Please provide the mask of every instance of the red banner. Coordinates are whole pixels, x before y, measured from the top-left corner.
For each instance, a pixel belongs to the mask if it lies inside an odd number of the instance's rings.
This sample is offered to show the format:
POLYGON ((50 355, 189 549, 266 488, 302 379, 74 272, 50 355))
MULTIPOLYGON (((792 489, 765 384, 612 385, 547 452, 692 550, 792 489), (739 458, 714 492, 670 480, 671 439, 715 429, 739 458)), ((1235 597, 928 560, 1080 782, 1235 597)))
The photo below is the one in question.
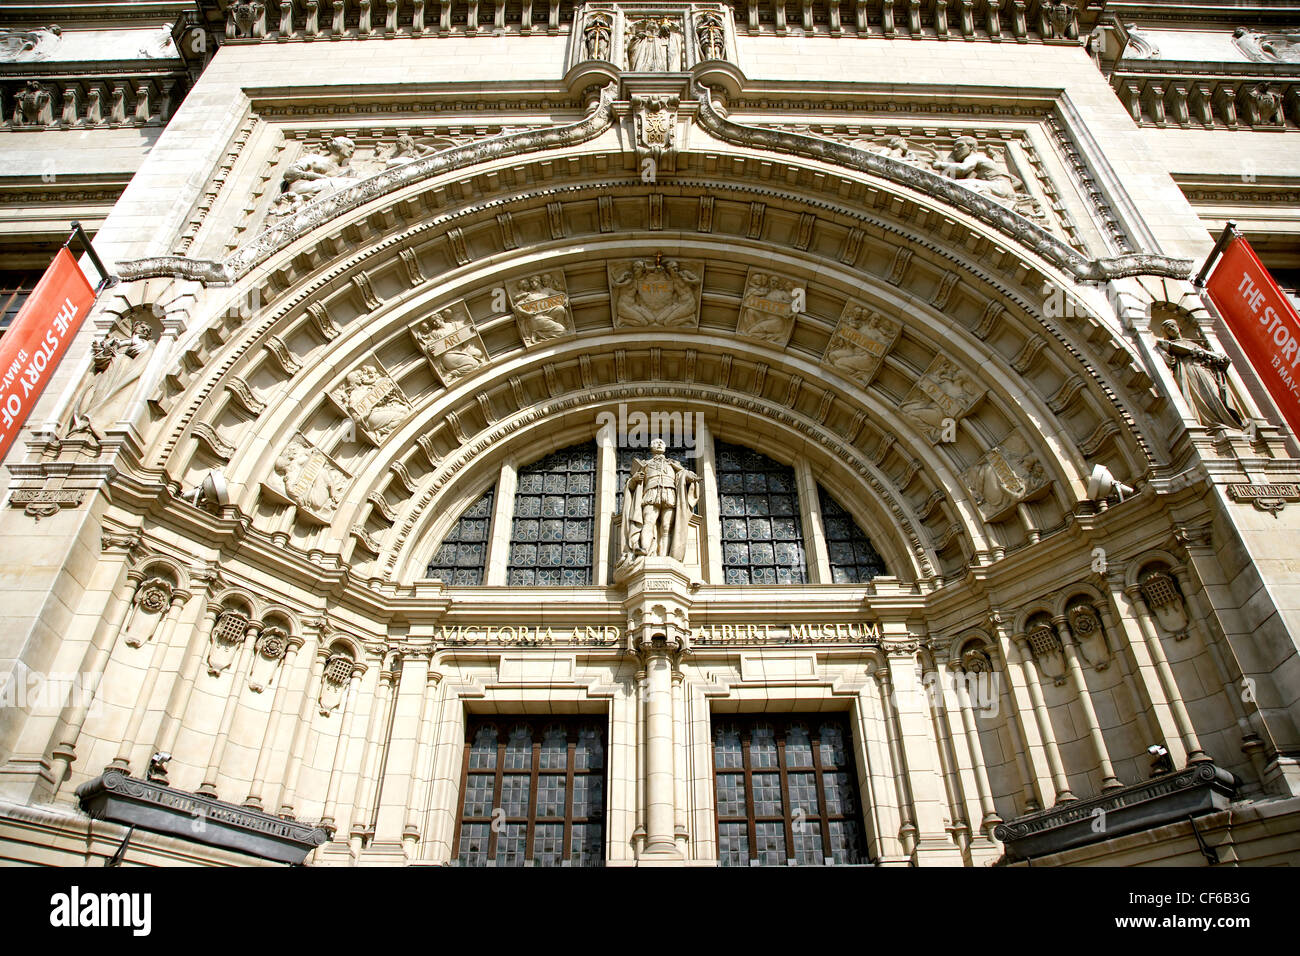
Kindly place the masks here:
POLYGON ((1295 434, 1300 437, 1300 318, 1244 237, 1238 236, 1229 242, 1205 285, 1209 295, 1295 434))
POLYGON ((23 305, 10 327, 0 338, 0 463, 4 459, 78 330, 95 299, 95 292, 68 248, 63 247, 23 305))

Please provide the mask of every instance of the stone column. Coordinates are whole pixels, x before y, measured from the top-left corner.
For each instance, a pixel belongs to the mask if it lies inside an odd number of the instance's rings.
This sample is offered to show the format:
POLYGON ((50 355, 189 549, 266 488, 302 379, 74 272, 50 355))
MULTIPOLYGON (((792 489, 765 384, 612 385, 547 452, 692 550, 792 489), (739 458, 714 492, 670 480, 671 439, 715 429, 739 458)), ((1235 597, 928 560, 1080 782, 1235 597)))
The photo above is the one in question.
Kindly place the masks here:
POLYGON ((890 736, 881 703, 882 683, 888 683, 887 665, 881 660, 871 664, 870 679, 858 692, 858 724, 866 759, 865 771, 862 775, 869 800, 869 811, 874 822, 872 836, 875 842, 875 858, 883 865, 909 863, 910 853, 900 842, 902 824, 897 776, 892 770, 890 752, 890 736))
POLYGON ((309 678, 299 710, 290 745, 289 757, 279 798, 278 815, 292 817, 295 813, 296 793, 304 756, 305 738, 312 724, 312 712, 320 688, 326 662, 331 655, 329 648, 319 643, 322 635, 317 637, 318 643, 313 656, 309 678))
POLYGON ((1098 761, 1102 778, 1101 792, 1123 788, 1124 784, 1116 776, 1104 737, 1079 658, 1079 652, 1076 639, 1065 616, 1052 618, 1062 640, 1062 650, 1070 680, 1083 712, 1096 757, 1098 761))
POLYGON ((1055 736, 1054 728, 1042 694, 1037 668, 1026 635, 1022 633, 1014 636, 1013 641, 1019 667, 1026 683, 1039 733, 1041 737, 1055 793, 1054 803, 1059 804, 1077 799, 1070 790, 1055 736))
POLYGON ((685 858, 677 839, 677 798, 673 674, 681 657, 689 651, 689 577, 681 563, 669 557, 648 557, 641 560, 621 578, 629 593, 625 605, 628 615, 628 647, 641 658, 646 675, 644 717, 641 746, 645 752, 645 845, 638 858, 638 865, 679 862, 685 858))
POLYGON ((380 782, 375 769, 384 743, 381 737, 385 730, 395 686, 400 673, 399 667, 390 666, 379 671, 379 686, 371 709, 353 797, 352 820, 349 836, 353 854, 359 853, 366 839, 375 836, 370 824, 369 813, 380 782))
POLYGON ((255 764, 254 777, 244 806, 259 810, 263 809, 262 794, 282 719, 290 683, 294 672, 294 666, 298 651, 304 644, 302 637, 290 636, 285 643, 284 656, 279 665, 276 676, 277 685, 266 727, 255 764))
POLYGON ((415 859, 418 855, 422 832, 421 824, 432 801, 434 774, 436 720, 441 701, 442 673, 430 658, 424 669, 425 686, 423 692, 414 771, 411 775, 406 802, 406 821, 401 833, 408 859, 415 859))
POLYGON ((187 646, 179 675, 172 688, 172 692, 158 730, 156 748, 158 752, 170 753, 173 749, 187 710, 194 685, 213 627, 222 610, 220 605, 208 603, 206 590, 199 595, 204 605, 200 622, 195 628, 190 641, 187 646))
POLYGON ((348 689, 343 698, 340 726, 334 751, 321 824, 329 829, 332 837, 336 829, 335 822, 344 771, 359 701, 361 677, 368 668, 363 662, 355 662, 351 676, 348 689))
POLYGON ((255 645, 261 624, 250 621, 246 630, 236 662, 230 670, 231 684, 202 782, 197 792, 207 796, 216 796, 219 771, 229 734, 243 689, 245 666, 251 648, 255 645))
POLYGON ((683 856, 689 855, 689 830, 687 824, 688 795, 687 746, 685 728, 685 708, 684 675, 680 669, 674 669, 672 676, 672 701, 673 711, 675 806, 674 837, 683 856))
POLYGON ((484 580, 485 585, 503 586, 507 581, 507 571, 514 502, 517 486, 517 468, 512 459, 503 464, 499 474, 493 506, 493 513, 489 531, 490 537, 487 549, 484 580))
POLYGON ((175 631, 182 608, 191 595, 188 591, 177 589, 171 593, 168 612, 158 632, 153 635, 154 647, 146 673, 116 755, 108 766, 129 773, 132 753, 149 707, 163 660, 175 631))
MULTIPOLYGON (((1038 810, 1048 804, 1048 795, 1055 792, 1051 779, 1051 773, 1037 722, 1033 718, 1034 711, 1021 663, 1003 613, 995 610, 989 614, 989 625, 998 644, 1004 664, 1011 707, 1009 725, 1019 738, 1022 745, 1018 751, 1025 763, 1026 782, 1037 794, 1038 810)), ((1033 796, 1031 792, 1025 806, 1031 809, 1033 796)))
POLYGON ((907 633, 906 628, 882 621, 882 629, 887 636, 880 646, 888 659, 890 677, 894 688, 894 709, 916 834, 915 846, 912 852, 915 865, 962 865, 961 852, 947 831, 942 810, 943 799, 932 723, 928 717, 925 691, 917 677, 919 643, 907 633))
POLYGON ((1158 630, 1141 595, 1139 586, 1134 584, 1125 588, 1125 593, 1131 606, 1136 612, 1137 622, 1166 699, 1188 763, 1207 762, 1212 760, 1202 749, 1161 642, 1158 630))
POLYGON ((968 675, 984 674, 992 678, 992 668, 969 669, 961 664, 954 663, 949 665, 955 677, 954 686, 962 727, 968 752, 982 816, 980 829, 986 836, 991 837, 993 828, 1002 821, 996 810, 972 704, 967 683, 968 675))

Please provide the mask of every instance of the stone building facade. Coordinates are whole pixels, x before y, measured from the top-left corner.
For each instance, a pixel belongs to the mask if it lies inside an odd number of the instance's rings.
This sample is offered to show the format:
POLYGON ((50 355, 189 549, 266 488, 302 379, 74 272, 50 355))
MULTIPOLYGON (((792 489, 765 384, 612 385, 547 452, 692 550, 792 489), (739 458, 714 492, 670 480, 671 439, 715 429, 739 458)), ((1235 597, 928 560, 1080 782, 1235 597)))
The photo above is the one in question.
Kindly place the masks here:
POLYGON ((155 815, 131 836, 130 862, 240 865, 282 858, 252 843, 290 842, 315 865, 891 865, 1296 863, 1300 849, 1300 446, 1192 278, 1226 220, 1236 219, 1287 288, 1300 270, 1300 8, 1256 8, 1245 24, 1220 7, 964 0, 658 2, 208 1, 60 5, 57 26, 35 5, 0 12, 0 265, 13 307, 76 217, 120 281, 105 291, 2 470, 0 525, 0 861, 95 864, 118 849, 135 812, 155 815))

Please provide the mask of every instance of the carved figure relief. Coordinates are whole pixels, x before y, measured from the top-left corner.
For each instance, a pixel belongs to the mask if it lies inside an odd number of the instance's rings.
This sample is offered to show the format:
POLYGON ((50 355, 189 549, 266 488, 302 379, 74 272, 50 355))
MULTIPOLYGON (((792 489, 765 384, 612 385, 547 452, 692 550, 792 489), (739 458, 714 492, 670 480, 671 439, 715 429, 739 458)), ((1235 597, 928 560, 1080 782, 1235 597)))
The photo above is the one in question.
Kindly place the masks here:
POLYGON ((527 346, 572 334, 574 327, 564 275, 560 271, 525 277, 509 286, 511 303, 521 337, 527 346))
POLYGON ((646 460, 634 459, 636 464, 624 487, 621 532, 620 565, 625 565, 645 556, 669 556, 680 561, 684 559, 690 518, 699 497, 700 476, 664 455, 666 444, 658 438, 651 442, 652 456, 646 460))
POLYGON ((384 166, 389 167, 400 166, 432 154, 437 151, 435 147, 418 143, 409 133, 400 133, 392 150, 384 160, 384 166))
POLYGON ((1285 117, 1282 96, 1278 93, 1268 83, 1260 83, 1254 87, 1244 90, 1244 96, 1248 103, 1253 108, 1254 116, 1251 120, 1261 125, 1284 125, 1285 117))
POLYGON ((345 187, 362 177, 351 166, 355 143, 346 137, 334 137, 327 142, 322 151, 304 153, 287 168, 280 185, 280 195, 272 206, 272 214, 282 216, 290 213, 313 199, 345 187))
POLYGON ((125 417, 137 385, 149 364, 154 346, 152 328, 146 320, 137 320, 132 323, 129 337, 117 331, 91 343, 92 367, 90 378, 74 403, 70 419, 66 426, 65 438, 83 432, 102 440, 103 431, 125 417))
POLYGON ((917 380, 900 405, 900 409, 919 425, 931 443, 941 442, 947 421, 956 422, 969 413, 982 397, 984 393, 977 383, 944 355, 937 354, 924 374, 917 380))
POLYGON ((973 465, 962 472, 962 481, 985 520, 997 520, 1018 504, 1047 485, 1049 479, 1038 458, 1023 437, 1013 431, 1001 444, 990 449, 973 465))
POLYGON ((1279 62, 1296 63, 1300 62, 1300 32, 1280 33, 1263 33, 1239 26, 1234 32, 1234 44, 1250 59, 1257 62, 1279 62))
POLYGON ((333 517, 343 496, 349 476, 323 452, 300 435, 295 435, 275 461, 272 474, 262 486, 272 497, 294 505, 300 518, 327 525, 333 517))
POLYGON ((32 30, 0 29, 0 62, 27 62, 46 58, 59 42, 63 31, 57 24, 32 30))
POLYGON ((486 362, 486 350, 464 302, 457 302, 423 321, 411 330, 412 335, 444 385, 449 386, 486 362))
POLYGON ((330 393, 332 399, 348 416, 355 423, 357 431, 373 444, 378 445, 411 414, 412 406, 396 382, 380 367, 365 365, 347 374, 343 383, 330 393))
POLYGON ((626 29, 627 69, 634 72, 676 72, 683 68, 682 22, 678 19, 670 17, 647 17, 630 20, 626 29))
POLYGON ((1179 388, 1196 418, 1203 425, 1240 429, 1246 420, 1228 391, 1226 372, 1231 363, 1227 356, 1215 352, 1190 339, 1184 338, 1177 320, 1167 319, 1160 326, 1166 337, 1156 343, 1158 349, 1163 353, 1179 388))
POLYGON ((794 280, 762 271, 750 271, 741 305, 737 329, 738 334, 768 342, 783 348, 792 334, 795 321, 795 305, 801 305, 806 290, 794 280))
POLYGON ((609 278, 615 327, 634 327, 694 328, 698 326, 700 297, 702 285, 702 263, 663 258, 662 254, 657 254, 654 260, 644 259, 609 264, 609 278))
POLYGON ((163 579, 155 577, 144 581, 139 585, 133 598, 129 619, 124 629, 123 634, 126 644, 131 647, 139 647, 153 638, 158 628, 170 609, 173 590, 172 585, 163 579))
POLYGON ((846 375, 864 387, 869 385, 885 356, 895 343, 901 331, 902 325, 851 300, 846 305, 836 329, 829 342, 822 364, 846 375))

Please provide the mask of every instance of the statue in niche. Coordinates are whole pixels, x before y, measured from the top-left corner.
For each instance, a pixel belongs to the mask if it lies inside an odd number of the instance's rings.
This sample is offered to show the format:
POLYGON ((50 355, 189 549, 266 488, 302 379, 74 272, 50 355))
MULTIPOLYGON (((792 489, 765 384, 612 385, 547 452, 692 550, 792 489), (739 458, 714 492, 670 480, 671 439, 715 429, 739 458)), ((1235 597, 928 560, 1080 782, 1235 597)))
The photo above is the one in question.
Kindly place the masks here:
POLYGON ((331 397, 348 415, 362 432, 375 443, 379 443, 400 425, 412 411, 410 403, 393 380, 373 366, 365 365, 347 374, 343 383, 331 393, 331 397))
POLYGON ((1018 189, 1023 185, 989 155, 979 150, 976 140, 972 137, 962 136, 957 139, 947 160, 937 164, 937 171, 947 178, 955 180, 971 191, 1003 203, 1014 203, 1018 189))
POLYGON ((108 428, 125 416, 137 384, 148 366, 152 355, 153 335, 150 325, 144 319, 133 322, 129 339, 109 335, 92 343, 92 376, 74 404, 66 435, 86 433, 102 440, 102 429, 108 428))
POLYGON ((725 30, 721 16, 712 12, 707 12, 700 15, 696 22, 696 34, 699 51, 699 56, 702 61, 726 59, 725 44, 725 30))
POLYGON ((414 137, 408 133, 402 133, 398 136, 392 152, 384 159, 385 167, 389 168, 405 164, 432 154, 437 151, 434 147, 417 143, 414 137))
POLYGON ((611 48, 612 38, 612 20, 607 13, 594 12, 588 15, 584 24, 583 35, 585 59, 590 60, 610 61, 612 54, 611 48))
POLYGON ((435 313, 412 331, 418 344, 434 365, 444 383, 448 385, 483 364, 485 356, 477 341, 477 334, 469 320, 459 322, 446 311, 435 313))
POLYGON ((568 298, 562 275, 557 279, 549 273, 523 278, 514 287, 512 304, 521 336, 528 345, 568 335, 573 331, 568 298))
POLYGON ((699 295, 702 280, 698 274, 684 267, 676 260, 664 260, 659 253, 654 260, 637 260, 619 274, 611 267, 611 284, 616 325, 622 327, 694 327, 698 321, 699 295))
POLYGON ((324 454, 300 437, 294 437, 275 461, 273 489, 309 516, 325 523, 337 508, 342 499, 347 477, 330 464, 324 454))
POLYGON ((699 497, 699 476, 665 455, 666 444, 660 439, 651 441, 652 456, 647 460, 635 459, 636 466, 625 484, 621 532, 621 565, 646 556, 669 556, 679 561, 684 560, 689 521, 699 497))
POLYGON ((1197 419, 1203 425, 1238 429, 1243 428, 1245 417, 1236 407, 1227 389, 1226 374, 1230 361, 1227 356, 1214 352, 1183 336, 1178 321, 1167 319, 1160 324, 1166 339, 1158 340, 1156 345, 1164 355, 1179 388, 1197 419))
POLYGON ((356 145, 347 137, 333 137, 325 145, 324 152, 307 152, 294 161, 285 172, 280 186, 281 194, 273 205, 273 211, 281 215, 290 212, 320 196, 344 187, 360 177, 350 166, 356 145))
POLYGON ((673 18, 651 18, 636 19, 629 27, 628 52, 628 69, 634 72, 675 72, 681 68, 681 24, 673 18))

